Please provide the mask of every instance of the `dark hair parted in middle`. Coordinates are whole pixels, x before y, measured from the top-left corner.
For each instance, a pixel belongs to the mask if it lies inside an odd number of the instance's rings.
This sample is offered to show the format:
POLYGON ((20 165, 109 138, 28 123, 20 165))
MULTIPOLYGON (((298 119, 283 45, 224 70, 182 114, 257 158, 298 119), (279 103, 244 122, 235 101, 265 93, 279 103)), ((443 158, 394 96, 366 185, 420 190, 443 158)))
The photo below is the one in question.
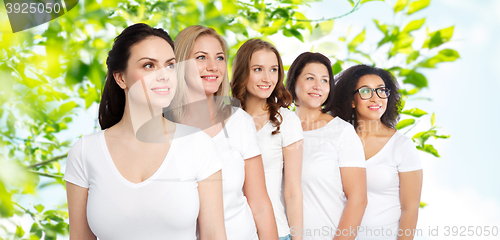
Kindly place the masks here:
POLYGON ((233 61, 233 75, 230 83, 233 97, 237 98, 240 102, 243 109, 245 109, 245 100, 247 93, 247 89, 246 89, 250 73, 250 63, 253 53, 262 49, 273 52, 276 56, 279 65, 278 80, 274 89, 270 96, 267 99, 267 107, 270 114, 270 122, 277 128, 272 133, 273 135, 278 133, 283 119, 281 115, 278 111, 281 107, 288 108, 292 101, 292 96, 285 88, 283 82, 284 76, 284 72, 282 60, 278 51, 271 43, 258 39, 251 39, 247 41, 239 48, 233 61))
POLYGON ((297 57, 291 65, 287 74, 286 87, 292 95, 294 102, 298 99, 295 91, 295 87, 297 79, 302 73, 303 70, 307 64, 314 63, 323 64, 327 68, 329 77, 330 92, 327 99, 325 101, 322 106, 323 107, 321 111, 325 113, 331 112, 333 104, 332 92, 334 91, 335 86, 334 81, 334 77, 330 60, 327 57, 320 53, 304 52, 297 57))
POLYGON ((392 74, 386 70, 365 65, 357 65, 349 68, 340 73, 335 80, 336 88, 333 94, 334 101, 333 116, 337 116, 346 121, 354 125, 356 129, 358 125, 357 118, 355 109, 351 106, 354 99, 356 87, 360 78, 366 75, 374 75, 378 76, 383 80, 385 87, 390 89, 390 94, 388 98, 386 110, 380 120, 386 127, 394 128, 398 121, 399 117, 399 109, 401 105, 399 87, 397 82, 392 74))

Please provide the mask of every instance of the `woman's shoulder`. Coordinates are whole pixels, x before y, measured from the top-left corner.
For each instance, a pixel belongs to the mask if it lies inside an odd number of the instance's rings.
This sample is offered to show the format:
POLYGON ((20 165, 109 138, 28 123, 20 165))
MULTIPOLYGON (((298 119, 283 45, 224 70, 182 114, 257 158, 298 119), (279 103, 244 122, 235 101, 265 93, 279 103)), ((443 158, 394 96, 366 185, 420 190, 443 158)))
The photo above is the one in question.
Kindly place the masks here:
POLYGON ((278 111, 281 115, 284 122, 287 119, 299 119, 295 112, 287 108, 281 107, 278 111))
POLYGON ((212 138, 206 133, 201 129, 196 127, 186 125, 177 123, 175 132, 174 137, 176 139, 181 139, 182 141, 186 141, 190 143, 191 144, 197 144, 201 142, 207 142, 207 141, 211 142, 212 138))
POLYGON ((233 119, 230 119, 232 122, 248 124, 249 122, 253 124, 253 120, 252 116, 247 113, 246 111, 239 107, 232 107, 232 113, 231 118, 233 119))
POLYGON ((404 151, 408 151, 410 149, 415 149, 415 145, 414 142, 411 137, 407 136, 399 131, 396 130, 393 137, 394 143, 395 148, 400 149, 404 151))
POLYGON ((351 131, 351 130, 354 131, 354 129, 353 125, 348 122, 344 120, 339 117, 332 117, 334 118, 330 120, 327 125, 330 128, 334 128, 339 130, 342 132, 346 130, 351 131))
POLYGON ((75 143, 74 145, 83 144, 84 142, 87 146, 90 142, 90 144, 95 144, 99 143, 105 131, 106 130, 100 130, 93 133, 87 134, 82 135, 75 143))

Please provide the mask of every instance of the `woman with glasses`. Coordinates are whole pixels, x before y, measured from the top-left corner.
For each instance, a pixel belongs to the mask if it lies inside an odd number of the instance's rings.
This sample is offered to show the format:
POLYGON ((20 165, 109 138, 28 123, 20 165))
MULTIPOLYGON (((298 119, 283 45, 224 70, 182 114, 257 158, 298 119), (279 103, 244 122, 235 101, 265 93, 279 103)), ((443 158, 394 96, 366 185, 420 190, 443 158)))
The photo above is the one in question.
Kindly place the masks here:
POLYGON ((413 239, 413 233, 417 223, 418 213, 422 184, 422 169, 418 153, 411 138, 394 129, 399 117, 400 97, 396 80, 388 71, 364 65, 356 65, 342 72, 336 80, 336 88, 333 95, 334 99, 333 111, 335 115, 354 125, 357 133, 363 143, 366 162, 368 204, 358 232, 358 240, 373 239, 396 239, 400 240, 413 239))
POLYGON ((303 193, 303 229, 291 228, 291 235, 302 235, 304 240, 320 240, 345 239, 354 240, 356 236, 356 230, 360 223, 366 206, 366 183, 365 164, 362 144, 352 125, 339 118, 330 115, 333 98, 331 94, 334 88, 332 68, 329 59, 320 53, 305 52, 298 56, 292 64, 288 72, 286 88, 291 92, 296 108, 296 112, 301 121, 303 130, 303 159, 301 184, 303 193))

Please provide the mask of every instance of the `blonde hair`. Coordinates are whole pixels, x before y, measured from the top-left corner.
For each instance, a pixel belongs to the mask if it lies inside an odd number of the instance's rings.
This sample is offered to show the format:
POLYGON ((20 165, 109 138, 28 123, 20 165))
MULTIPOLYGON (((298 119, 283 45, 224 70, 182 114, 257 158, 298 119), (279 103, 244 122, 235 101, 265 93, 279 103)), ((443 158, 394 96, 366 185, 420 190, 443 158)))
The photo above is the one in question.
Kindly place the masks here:
MULTIPOLYGON (((174 42, 174 51, 177 63, 177 72, 178 80, 185 80, 186 70, 185 66, 186 62, 189 58, 192 50, 197 39, 202 36, 209 36, 213 37, 219 41, 223 50, 225 57, 226 63, 227 65, 228 51, 228 47, 225 41, 214 29, 198 25, 194 25, 186 28, 181 31, 177 36, 174 42)), ((227 106, 227 104, 224 100, 225 96, 229 97, 229 82, 228 71, 226 71, 223 77, 221 84, 218 89, 214 94, 215 104, 215 117, 220 113, 224 113, 227 106)))

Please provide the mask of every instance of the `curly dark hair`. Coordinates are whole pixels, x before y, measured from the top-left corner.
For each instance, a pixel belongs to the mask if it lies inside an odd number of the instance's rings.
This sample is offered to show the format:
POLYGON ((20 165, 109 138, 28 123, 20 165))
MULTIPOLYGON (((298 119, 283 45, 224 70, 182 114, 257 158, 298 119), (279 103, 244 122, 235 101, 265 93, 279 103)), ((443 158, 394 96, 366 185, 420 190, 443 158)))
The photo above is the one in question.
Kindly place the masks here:
POLYGON ((297 79, 302 72, 306 65, 310 63, 314 63, 323 64, 327 68, 329 77, 330 92, 328 97, 325 101, 322 106, 322 112, 325 113, 331 112, 333 103, 332 93, 335 87, 334 82, 334 77, 330 60, 327 57, 320 53, 304 52, 297 57, 291 65, 287 74, 286 88, 291 94, 294 101, 296 101, 297 97, 295 91, 295 87, 297 79))
POLYGON ((358 124, 357 118, 355 110, 352 106, 356 89, 356 87, 360 78, 366 75, 377 75, 384 81, 385 87, 390 89, 390 94, 388 100, 386 111, 382 116, 380 120, 386 126, 394 129, 399 119, 399 113, 401 105, 401 96, 399 92, 399 87, 397 82, 393 75, 389 71, 379 68, 366 65, 357 65, 349 68, 340 73, 335 80, 336 86, 333 95, 334 102, 333 107, 332 116, 340 118, 352 124, 357 128, 358 124))
POLYGON ((230 83, 233 97, 237 98, 240 102, 243 109, 245 109, 246 105, 245 99, 247 92, 246 88, 250 71, 250 61, 253 54, 257 51, 263 49, 273 52, 276 56, 279 65, 278 80, 274 89, 270 96, 267 99, 267 109, 270 114, 269 120, 276 128, 272 133, 272 135, 279 133, 280 127, 283 120, 281 115, 279 112, 280 107, 287 108, 289 107, 292 101, 292 96, 285 88, 283 84, 284 72, 282 60, 278 51, 271 43, 258 39, 250 39, 241 46, 237 52, 233 62, 233 76, 230 83))

